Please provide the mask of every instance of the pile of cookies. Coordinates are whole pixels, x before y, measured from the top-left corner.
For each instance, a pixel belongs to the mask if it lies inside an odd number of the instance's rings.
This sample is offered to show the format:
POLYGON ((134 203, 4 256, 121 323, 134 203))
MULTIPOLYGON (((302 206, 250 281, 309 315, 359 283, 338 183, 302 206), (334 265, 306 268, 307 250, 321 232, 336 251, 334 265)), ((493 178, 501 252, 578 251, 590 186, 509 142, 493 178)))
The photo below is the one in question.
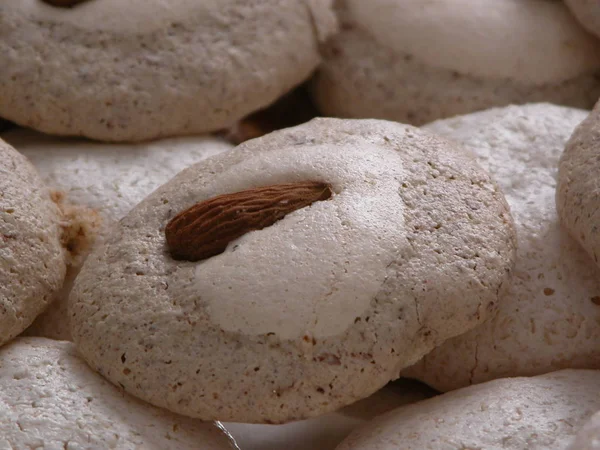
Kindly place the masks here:
POLYGON ((600 447, 600 101, 600 49, 600 5, 586 0, 223 0, 0 0, 0 421, 0 449, 236 449, 245 450, 555 449, 585 450, 600 447))

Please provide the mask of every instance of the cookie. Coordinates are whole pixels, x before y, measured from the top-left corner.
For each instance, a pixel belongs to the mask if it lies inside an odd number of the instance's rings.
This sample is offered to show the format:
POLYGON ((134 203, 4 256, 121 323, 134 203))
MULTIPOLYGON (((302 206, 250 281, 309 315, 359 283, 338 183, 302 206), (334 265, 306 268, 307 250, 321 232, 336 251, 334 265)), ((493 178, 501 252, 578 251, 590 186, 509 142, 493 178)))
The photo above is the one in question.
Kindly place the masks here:
POLYGON ((62 285, 65 276, 68 256, 62 244, 64 222, 59 208, 52 200, 51 193, 29 161, 8 144, 0 139, 0 345, 4 344, 22 332, 46 308, 62 285))
POLYGON ((148 448, 173 449, 233 450, 238 448, 217 423, 205 423, 173 414, 144 403, 124 393, 93 372, 78 355, 72 343, 55 341, 42 338, 19 338, 0 350, 0 401, 4 407, 0 411, 0 448, 43 448, 47 449, 70 448, 107 448, 130 449, 148 448))
POLYGON ((533 104, 493 109, 431 123, 424 128, 462 143, 476 155, 480 163, 498 182, 510 206, 517 230, 517 258, 512 283, 500 302, 499 312, 494 318, 466 334, 451 339, 425 357, 417 366, 405 371, 404 375, 417 378, 440 390, 445 391, 502 377, 536 375, 566 368, 600 369, 600 272, 585 253, 560 225, 554 201, 559 157, 572 131, 587 115, 586 111, 547 104, 533 104))
MULTIPOLYGON (((98 213, 99 225, 93 229, 94 238, 102 238, 112 226, 155 189, 167 181, 181 170, 199 161, 234 147, 221 139, 206 137, 187 137, 166 139, 140 144, 121 145, 96 143, 84 140, 51 137, 27 130, 19 129, 0 135, 29 159, 38 170, 44 182, 49 186, 60 191, 69 202, 89 208, 98 213)), ((67 299, 74 279, 87 253, 83 252, 79 261, 69 268, 66 281, 56 300, 34 323, 26 332, 30 335, 70 340, 70 330, 67 311, 67 299)))
POLYGON ((475 1, 469 0, 437 0, 425 2, 418 0, 377 0, 370 2, 359 0, 340 0, 337 5, 342 31, 329 40, 324 51, 324 59, 313 87, 316 104, 328 116, 381 118, 419 125, 438 119, 513 103, 548 102, 590 109, 600 95, 600 52, 597 40, 584 31, 561 2, 531 0, 475 1))
POLYGON ((491 381, 480 385, 467 387, 425 401, 399 408, 374 420, 352 433, 336 450, 401 450, 492 449, 565 450, 579 428, 600 406, 600 396, 597 392, 600 385, 600 371, 583 370, 566 370, 530 378, 511 378, 491 381))
POLYGON ((579 243, 591 257, 596 264, 600 264, 600 236, 597 225, 600 218, 600 201, 597 194, 597 176, 600 171, 600 163, 598 159, 600 128, 600 101, 591 113, 574 131, 566 145, 560 160, 556 204, 561 221, 568 231, 579 243))
POLYGON ((320 62, 319 45, 337 27, 330 0, 265 0, 249 4, 246 0, 231 0, 216 2, 185 0, 172 1, 150 0, 121 2, 117 0, 88 0, 70 8, 54 7, 40 0, 17 1, 0 4, 0 110, 0 115, 19 124, 51 134, 83 136, 103 141, 139 141, 171 136, 197 134, 229 127, 242 117, 273 102, 280 96, 307 78, 320 62))
POLYGON ((279 423, 323 414, 370 395, 442 341, 476 326, 496 311, 499 292, 508 281, 514 258, 514 231, 507 205, 496 185, 462 148, 410 126, 375 120, 315 119, 304 125, 275 132, 188 168, 136 206, 90 256, 77 279, 70 298, 73 340, 91 366, 127 391, 151 403, 193 417, 252 423, 279 423))
POLYGON ((565 0, 565 3, 583 27, 588 31, 600 38, 600 6, 597 1, 589 0, 565 0))
POLYGON ((282 425, 265 425, 234 423, 223 423, 227 430, 235 439, 243 450, 305 450, 309 449, 332 450, 348 435, 356 428, 377 416, 401 406, 417 402, 433 396, 434 392, 423 385, 410 380, 400 380, 387 386, 368 397, 342 409, 328 414, 307 420, 294 422, 282 425))

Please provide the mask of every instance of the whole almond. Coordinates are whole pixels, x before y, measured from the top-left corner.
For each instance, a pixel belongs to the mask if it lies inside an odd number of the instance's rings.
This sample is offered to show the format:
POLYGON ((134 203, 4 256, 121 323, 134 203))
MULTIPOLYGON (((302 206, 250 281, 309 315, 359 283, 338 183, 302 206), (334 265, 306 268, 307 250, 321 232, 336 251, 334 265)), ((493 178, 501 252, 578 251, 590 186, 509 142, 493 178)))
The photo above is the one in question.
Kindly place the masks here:
POLYGON ((196 204, 176 215, 166 226, 165 234, 169 250, 173 258, 179 260, 198 261, 222 253, 230 242, 253 230, 260 230, 273 224, 292 212, 310 205, 315 202, 329 199, 332 194, 330 186, 321 182, 298 182, 300 183, 283 184, 260 187, 218 196, 196 204))

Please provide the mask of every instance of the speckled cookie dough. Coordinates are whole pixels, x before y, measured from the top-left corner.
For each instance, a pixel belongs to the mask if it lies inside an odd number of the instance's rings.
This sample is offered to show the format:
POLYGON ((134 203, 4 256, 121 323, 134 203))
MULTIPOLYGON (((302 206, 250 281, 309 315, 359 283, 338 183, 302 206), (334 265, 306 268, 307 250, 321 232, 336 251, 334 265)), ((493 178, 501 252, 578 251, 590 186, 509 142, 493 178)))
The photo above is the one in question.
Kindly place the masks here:
POLYGON ((600 450, 600 412, 598 412, 589 419, 578 432, 572 444, 568 448, 568 450, 600 450))
POLYGON ((19 124, 51 134, 83 136, 106 141, 137 141, 169 136, 196 134, 228 127, 244 116, 273 102, 281 95, 307 78, 320 62, 319 46, 337 26, 331 7, 332 0, 179 0, 167 2, 160 0, 88 0, 72 8, 53 7, 40 0, 21 0, 0 2, 0 115, 19 124))
POLYGON ((437 119, 513 103, 548 102, 590 109, 600 95, 600 47, 596 39, 584 31, 561 2, 530 0, 435 0, 431 1, 411 0, 340 0, 337 4, 342 31, 329 40, 324 52, 324 62, 320 68, 313 87, 315 100, 324 114, 345 117, 364 117, 388 119, 418 125, 437 119))
MULTIPOLYGON (((209 137, 186 137, 166 139, 140 144, 122 145, 96 143, 79 139, 54 138, 32 131, 21 129, 4 133, 0 136, 15 147, 32 162, 47 185, 59 190, 69 202, 87 207, 96 212, 99 219, 99 227, 94 228, 95 238, 102 238, 111 227, 150 193, 185 168, 208 157, 215 155, 234 147, 221 139, 209 137)), ((74 279, 87 253, 86 251, 68 270, 65 284, 54 303, 25 331, 30 335, 70 340, 70 330, 67 311, 67 300, 74 279)))
POLYGON ((581 24, 588 31, 600 38, 600 3, 595 0, 565 0, 565 3, 581 24))
POLYGON ((403 407, 383 415, 353 432, 336 450, 452 450, 456 449, 517 450, 566 450, 578 429, 600 406, 600 371, 582 370, 565 370, 531 378, 512 378, 497 380, 451 392, 425 401, 403 407))
POLYGON ((600 161, 598 157, 600 150, 600 101, 589 116, 577 128, 567 143, 560 160, 558 183, 556 194, 556 204, 561 221, 569 232, 589 254, 596 264, 600 266, 600 234, 597 227, 600 222, 600 198, 598 194, 598 183, 600 172, 600 161))
POLYGON ((20 334, 46 308, 62 285, 65 276, 68 255, 62 245, 63 231, 63 218, 57 205, 52 201, 51 194, 30 162, 9 145, 0 139, 0 346, 20 334))
POLYGON ((405 371, 404 375, 420 379, 440 390, 445 391, 502 377, 536 375, 567 368, 600 369, 600 272, 587 255, 560 225, 554 199, 556 190, 558 161, 565 143, 575 128, 588 115, 587 111, 546 104, 533 104, 499 108, 435 122, 424 128, 462 143, 476 155, 480 164, 497 180, 511 208, 517 231, 517 260, 511 285, 501 300, 498 314, 491 320, 463 335, 449 340, 424 358, 417 366, 405 371))
POLYGON ((70 295, 72 338, 90 365, 114 383, 149 402, 186 415, 238 422, 278 423, 323 414, 370 395, 441 342, 476 326, 496 311, 500 291, 507 282, 514 262, 515 235, 507 204, 497 186, 462 148, 410 126, 375 120, 318 119, 247 142, 234 149, 186 169, 134 208, 89 257, 70 295), (166 246, 165 226, 179 212, 209 198, 262 186, 313 181, 331 185, 332 197, 293 212, 269 227, 248 233, 230 243, 223 253, 198 262, 175 261, 166 246))
POLYGON ((237 450, 235 444, 218 423, 207 423, 176 415, 144 403, 124 393, 93 372, 77 354, 74 344, 39 338, 19 338, 0 350, 0 434, 0 448, 23 449, 118 449, 127 450, 156 448, 163 450, 237 450))

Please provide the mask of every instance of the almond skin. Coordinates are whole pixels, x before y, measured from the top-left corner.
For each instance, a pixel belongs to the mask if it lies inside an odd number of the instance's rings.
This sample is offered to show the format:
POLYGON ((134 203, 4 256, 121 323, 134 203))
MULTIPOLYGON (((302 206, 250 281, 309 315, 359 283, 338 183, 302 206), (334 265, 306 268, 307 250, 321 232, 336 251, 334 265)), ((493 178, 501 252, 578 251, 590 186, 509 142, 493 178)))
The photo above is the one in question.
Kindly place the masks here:
POLYGON ((165 233, 168 247, 172 257, 177 260, 198 261, 222 253, 230 242, 253 230, 259 230, 270 226, 290 213, 310 205, 315 202, 329 199, 332 195, 332 190, 328 184, 320 182, 298 182, 300 183, 283 184, 260 187, 218 196, 197 204, 177 214, 166 226, 165 233))

